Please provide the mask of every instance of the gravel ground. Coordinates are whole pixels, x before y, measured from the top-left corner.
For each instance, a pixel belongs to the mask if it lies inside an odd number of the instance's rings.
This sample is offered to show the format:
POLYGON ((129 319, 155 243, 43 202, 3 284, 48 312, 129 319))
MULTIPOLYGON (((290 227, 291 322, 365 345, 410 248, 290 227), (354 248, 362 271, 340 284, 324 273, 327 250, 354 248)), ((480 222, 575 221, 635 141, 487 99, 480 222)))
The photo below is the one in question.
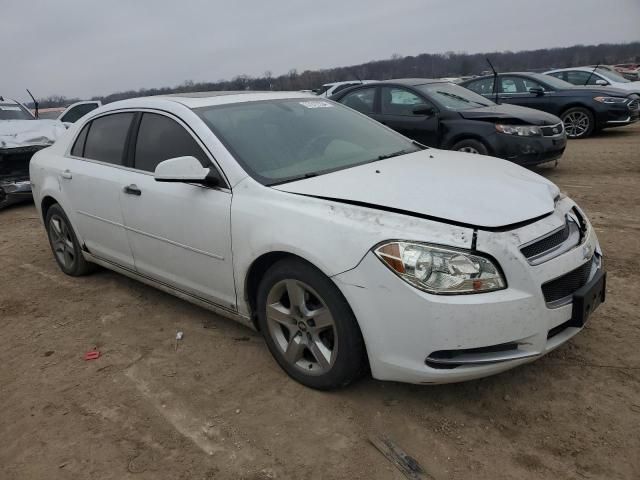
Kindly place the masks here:
POLYGON ((33 205, 16 206, 0 213, 0 479, 344 479, 400 479, 404 477, 366 440, 371 433, 382 432, 391 437, 436 479, 636 479, 640 477, 640 260, 640 125, 604 132, 591 139, 571 142, 558 168, 540 170, 583 206, 597 229, 609 273, 608 298, 583 332, 542 360, 497 376, 463 384, 427 387, 380 382, 368 378, 345 390, 325 394, 307 389, 290 380, 273 361, 260 336, 239 325, 105 269, 85 278, 68 278, 57 269, 33 205), (96 361, 83 362, 83 354, 96 346, 103 354, 96 361), (183 330, 184 338, 175 350, 175 334, 183 330))

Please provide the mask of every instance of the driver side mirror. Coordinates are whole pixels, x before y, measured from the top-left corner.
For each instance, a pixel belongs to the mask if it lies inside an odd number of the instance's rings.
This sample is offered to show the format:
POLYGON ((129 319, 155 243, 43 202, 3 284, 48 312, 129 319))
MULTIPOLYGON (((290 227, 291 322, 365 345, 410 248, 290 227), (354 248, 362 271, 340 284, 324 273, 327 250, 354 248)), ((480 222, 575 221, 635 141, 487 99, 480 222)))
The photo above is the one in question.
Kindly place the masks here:
POLYGON ((195 183, 210 186, 219 186, 223 183, 221 178, 216 169, 203 167, 199 160, 192 156, 184 156, 170 159, 160 162, 156 167, 154 174, 155 180, 159 182, 172 182, 195 183))
POLYGON ((529 93, 533 94, 537 96, 543 96, 545 93, 544 89, 539 87, 533 87, 528 89, 529 93))
POLYGON ((436 112, 435 108, 431 106, 424 104, 420 105, 416 105, 412 111, 414 115, 418 115, 431 116, 435 114, 436 112))
POLYGON ((605 86, 609 85, 610 84, 606 81, 602 79, 597 79, 595 82, 596 85, 605 86))

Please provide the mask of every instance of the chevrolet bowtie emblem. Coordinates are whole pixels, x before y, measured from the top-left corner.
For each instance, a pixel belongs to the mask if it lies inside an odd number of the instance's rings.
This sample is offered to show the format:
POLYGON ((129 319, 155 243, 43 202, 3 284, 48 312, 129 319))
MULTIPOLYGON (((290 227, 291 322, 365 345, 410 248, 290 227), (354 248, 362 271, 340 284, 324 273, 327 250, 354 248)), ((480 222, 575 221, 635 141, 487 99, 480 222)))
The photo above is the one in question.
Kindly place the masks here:
POLYGON ((583 246, 583 258, 586 259, 590 259, 593 254, 593 250, 592 246, 588 245, 584 245, 586 246, 583 246))

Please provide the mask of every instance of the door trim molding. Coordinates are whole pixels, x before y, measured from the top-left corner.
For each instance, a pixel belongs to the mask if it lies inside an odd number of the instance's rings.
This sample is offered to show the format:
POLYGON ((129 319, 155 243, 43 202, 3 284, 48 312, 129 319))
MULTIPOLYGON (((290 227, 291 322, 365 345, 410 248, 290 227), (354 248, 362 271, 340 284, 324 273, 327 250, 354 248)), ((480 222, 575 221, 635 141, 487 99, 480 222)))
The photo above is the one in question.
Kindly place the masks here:
POLYGON ((214 253, 205 251, 162 237, 158 236, 115 222, 89 213, 84 211, 78 210, 77 213, 124 229, 128 231, 132 232, 151 238, 188 250, 200 254, 222 261, 224 261, 225 257, 214 253))

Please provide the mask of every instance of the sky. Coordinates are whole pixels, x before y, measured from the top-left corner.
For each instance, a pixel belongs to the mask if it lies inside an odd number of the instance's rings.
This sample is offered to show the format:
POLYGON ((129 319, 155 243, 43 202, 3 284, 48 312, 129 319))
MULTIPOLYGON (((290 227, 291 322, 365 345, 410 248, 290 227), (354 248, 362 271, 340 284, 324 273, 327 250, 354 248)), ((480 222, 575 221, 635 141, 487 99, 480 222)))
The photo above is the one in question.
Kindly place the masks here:
POLYGON ((243 74, 258 76, 269 70, 276 76, 295 68, 299 71, 356 64, 403 55, 452 51, 477 52, 509 50, 513 51, 581 44, 620 43, 640 40, 640 0, 312 0, 102 0, 0 0, 0 95, 27 101, 25 88, 29 88, 38 98, 56 95, 85 98, 133 89, 178 85, 186 81, 215 81, 243 74))

